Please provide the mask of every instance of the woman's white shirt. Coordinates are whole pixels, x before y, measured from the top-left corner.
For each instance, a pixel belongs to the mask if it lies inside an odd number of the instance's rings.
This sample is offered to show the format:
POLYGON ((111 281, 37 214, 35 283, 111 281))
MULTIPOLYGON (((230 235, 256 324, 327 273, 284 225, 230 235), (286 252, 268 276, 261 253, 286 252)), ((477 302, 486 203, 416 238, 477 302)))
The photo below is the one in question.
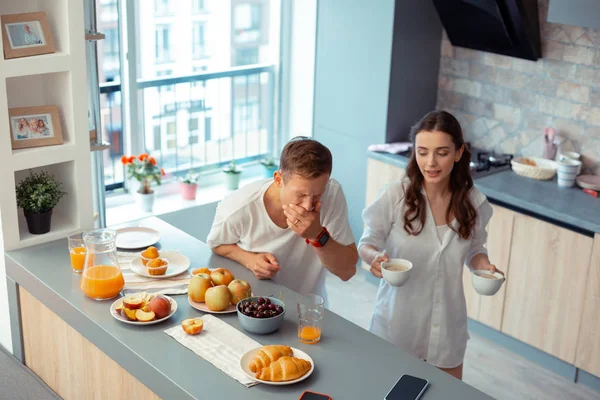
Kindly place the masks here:
MULTIPOLYGON (((406 208, 404 201, 405 188, 409 182, 406 178, 387 185, 375 202, 363 211, 365 230, 358 246, 371 245, 379 249, 384 249, 390 258, 404 258, 414 263, 410 278, 402 287, 392 287, 385 280, 381 280, 377 295, 375 310, 368 330, 438 367, 451 368, 458 366, 463 362, 468 337, 466 304, 463 289, 462 276, 465 263, 469 265, 472 257, 479 253, 487 253, 485 246, 487 238, 486 227, 494 211, 483 194, 473 187, 470 193, 470 198, 478 214, 472 238, 464 240, 448 226, 437 228, 430 208, 427 202, 425 226, 418 236, 408 234, 404 229, 404 216, 406 208)), ((449 224, 457 230, 459 224, 454 220, 449 224)))

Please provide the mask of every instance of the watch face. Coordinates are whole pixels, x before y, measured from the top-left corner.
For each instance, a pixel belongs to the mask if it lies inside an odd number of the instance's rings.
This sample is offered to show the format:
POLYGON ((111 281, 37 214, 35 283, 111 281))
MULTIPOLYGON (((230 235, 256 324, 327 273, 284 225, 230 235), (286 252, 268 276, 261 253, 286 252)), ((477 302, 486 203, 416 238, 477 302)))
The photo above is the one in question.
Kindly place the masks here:
POLYGON ((329 239, 329 236, 327 232, 324 232, 322 236, 320 237, 319 242, 320 245, 323 246, 326 244, 329 239))

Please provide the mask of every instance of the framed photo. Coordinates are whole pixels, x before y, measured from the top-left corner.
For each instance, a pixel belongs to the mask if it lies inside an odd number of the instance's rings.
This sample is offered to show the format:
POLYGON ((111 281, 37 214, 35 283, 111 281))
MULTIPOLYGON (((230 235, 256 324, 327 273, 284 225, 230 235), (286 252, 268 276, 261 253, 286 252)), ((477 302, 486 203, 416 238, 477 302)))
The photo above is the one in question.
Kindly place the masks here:
POLYGON ((12 149, 18 149, 62 144, 63 140, 62 131, 60 123, 58 106, 41 106, 39 107, 31 107, 15 108, 9 109, 9 115, 12 149))
POLYGON ((6 15, 0 16, 1 26, 1 35, 3 39, 4 53, 4 58, 9 59, 51 53, 55 52, 54 42, 48 21, 45 12, 36 12, 32 13, 6 15))

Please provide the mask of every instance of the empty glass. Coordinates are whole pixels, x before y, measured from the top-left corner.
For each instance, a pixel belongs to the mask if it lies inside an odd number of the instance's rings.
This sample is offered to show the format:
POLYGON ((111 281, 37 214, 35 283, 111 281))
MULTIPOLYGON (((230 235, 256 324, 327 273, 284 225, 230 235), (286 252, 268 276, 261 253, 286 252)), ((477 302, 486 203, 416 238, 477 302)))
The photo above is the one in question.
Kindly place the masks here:
POLYGON ((297 300, 298 322, 298 339, 305 344, 314 344, 320 341, 322 329, 322 323, 324 312, 324 300, 321 296, 313 294, 306 295, 298 295, 297 300))
POLYGON ((83 232, 76 232, 68 235, 68 249, 69 249, 72 271, 77 274, 81 274, 83 272, 86 253, 86 250, 83 238, 83 232))

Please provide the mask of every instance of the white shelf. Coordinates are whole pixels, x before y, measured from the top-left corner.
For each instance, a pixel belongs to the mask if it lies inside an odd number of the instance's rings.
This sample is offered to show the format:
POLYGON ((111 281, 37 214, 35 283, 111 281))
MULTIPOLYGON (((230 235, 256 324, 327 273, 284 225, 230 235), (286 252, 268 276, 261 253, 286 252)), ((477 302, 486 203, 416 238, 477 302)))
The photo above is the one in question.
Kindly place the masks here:
POLYGON ((35 75, 69 71, 71 67, 71 55, 63 52, 57 52, 57 53, 5 60, 3 62, 4 76, 7 78, 23 76, 35 75))
POLYGON ((44 243, 55 240, 65 238, 68 234, 78 230, 78 225, 68 218, 55 211, 53 213, 51 223, 51 231, 45 234, 35 235, 29 233, 26 222, 21 210, 18 210, 21 214, 19 219, 22 219, 19 224, 19 232, 20 238, 19 247, 22 248, 44 243))
POLYGON ((58 145, 32 148, 13 150, 13 154, 12 161, 13 171, 18 171, 52 164, 56 164, 70 161, 74 161, 77 155, 77 149, 74 143, 64 143, 66 144, 58 145))

